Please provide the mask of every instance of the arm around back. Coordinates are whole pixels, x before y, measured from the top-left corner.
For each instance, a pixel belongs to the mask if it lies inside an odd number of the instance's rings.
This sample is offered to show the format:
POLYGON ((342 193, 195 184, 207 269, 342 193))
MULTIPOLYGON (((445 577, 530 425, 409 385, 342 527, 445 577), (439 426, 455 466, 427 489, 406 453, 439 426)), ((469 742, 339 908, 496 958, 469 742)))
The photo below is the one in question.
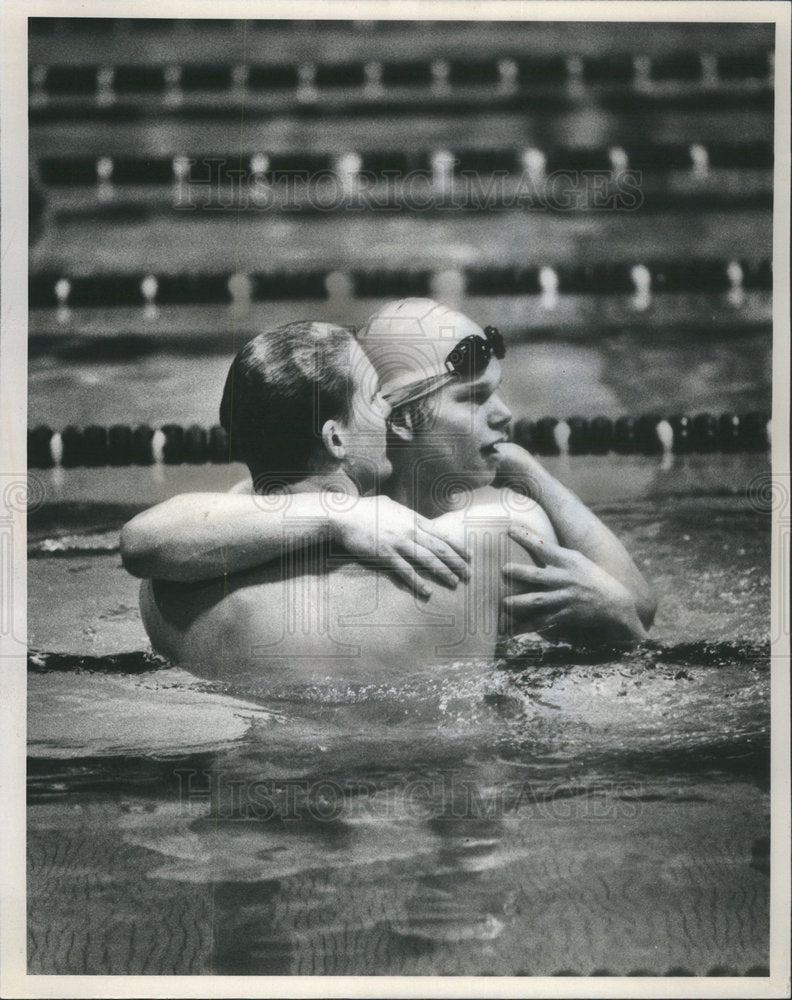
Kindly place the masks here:
POLYGON ((249 570, 280 559, 283 554, 326 539, 356 560, 390 570, 416 593, 426 596, 430 588, 415 570, 422 569, 439 582, 452 588, 468 574, 466 552, 429 520, 385 497, 349 497, 340 510, 319 491, 261 497, 254 494, 184 494, 170 499, 134 517, 121 531, 121 556, 127 571, 136 577, 191 583, 249 570))
POLYGON ((262 565, 280 557, 284 546, 284 515, 287 509, 289 533, 296 536, 292 544, 305 544, 326 534, 330 521, 317 493, 285 496, 283 504, 262 503, 257 495, 204 493, 178 495, 136 516, 122 528, 120 545, 123 564, 130 574, 145 579, 165 579, 177 582, 194 582, 226 575, 262 565))

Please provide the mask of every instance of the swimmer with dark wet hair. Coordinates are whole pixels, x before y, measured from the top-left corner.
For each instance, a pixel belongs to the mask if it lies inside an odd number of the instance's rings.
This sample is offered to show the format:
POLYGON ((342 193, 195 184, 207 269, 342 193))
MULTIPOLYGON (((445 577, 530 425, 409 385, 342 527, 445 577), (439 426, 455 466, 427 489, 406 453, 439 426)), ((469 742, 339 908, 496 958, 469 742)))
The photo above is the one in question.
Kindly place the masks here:
MULTIPOLYGON (((325 324, 302 324, 310 333, 298 338, 303 397, 288 380, 277 382, 266 359, 282 358, 272 346, 283 339, 282 330, 260 336, 232 364, 221 413, 252 478, 232 494, 191 494, 167 501, 131 521, 122 534, 122 555, 129 571, 156 582, 143 585, 144 620, 156 647, 181 662, 218 661, 232 649, 231 661, 253 669, 240 650, 256 646, 255 662, 312 660, 321 672, 328 665, 303 621, 288 637, 282 628, 277 637, 261 635, 264 617, 277 629, 295 612, 284 605, 285 581, 295 578, 284 567, 301 567, 296 576, 311 580, 330 578, 327 633, 333 628, 333 659, 337 668, 346 657, 344 645, 356 649, 353 660, 392 668, 405 657, 414 664, 423 645, 429 662, 437 661, 437 650, 491 656, 499 628, 507 632, 537 632, 551 639, 630 641, 644 637, 655 607, 646 583, 621 544, 573 494, 550 476, 531 455, 507 441, 510 414, 498 393, 503 345, 497 333, 429 300, 405 300, 385 306, 369 321, 356 342, 346 333, 347 406, 327 407, 322 376, 338 375, 318 353, 312 365, 305 366, 306 345, 325 324), (276 433, 278 455, 293 432, 296 441, 313 440, 295 468, 261 458, 275 447, 264 439, 276 433), (415 609, 434 612, 434 629, 427 629, 425 612, 416 620, 415 609), (384 487, 391 497, 362 495, 384 487), (264 360, 257 367, 247 362, 259 352, 264 360), (272 503, 273 492, 289 498, 280 504, 272 503), (222 634, 222 657, 212 636, 222 634), (486 631, 471 622, 496 622, 486 631), (445 612, 454 625, 437 625, 445 612)), ((228 658, 212 672, 227 674, 228 658)))

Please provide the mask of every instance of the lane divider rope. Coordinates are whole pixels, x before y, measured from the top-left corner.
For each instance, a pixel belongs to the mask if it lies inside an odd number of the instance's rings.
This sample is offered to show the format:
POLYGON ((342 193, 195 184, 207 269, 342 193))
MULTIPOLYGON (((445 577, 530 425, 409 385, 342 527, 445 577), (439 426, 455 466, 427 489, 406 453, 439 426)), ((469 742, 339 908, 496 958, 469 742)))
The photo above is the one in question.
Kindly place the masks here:
MULTIPOLYGON (((740 415, 732 413, 662 416, 646 414, 637 417, 623 416, 616 419, 600 416, 591 419, 575 416, 562 420, 547 416, 534 421, 525 417, 515 422, 512 435, 514 441, 540 456, 577 455, 606 456, 610 454, 667 456, 692 453, 764 452, 770 448, 769 413, 755 411, 740 415)), ((42 424, 28 430, 28 468, 112 467, 220 463, 236 460, 230 453, 227 432, 217 424, 208 429, 196 424, 186 426, 170 423, 158 428, 117 424, 107 427, 92 425, 81 428, 71 425, 58 432, 42 424)))
MULTIPOLYGON (((346 272, 333 269, 292 270, 283 272, 151 274, 109 273, 69 277, 57 272, 38 272, 30 275, 28 287, 30 308, 55 308, 65 313, 76 307, 138 306, 151 312, 158 306, 328 299, 341 278, 353 299, 431 296, 434 271, 418 269, 352 269, 346 272)), ((535 296, 548 307, 562 295, 628 296, 637 310, 648 308, 653 294, 673 293, 722 296, 735 307, 743 303, 746 292, 769 292, 773 286, 772 260, 707 259, 611 261, 581 265, 568 264, 495 267, 461 267, 454 272, 466 296, 535 296)))
POLYGON ((44 155, 37 160, 41 183, 52 187, 98 185, 106 190, 115 185, 157 185, 186 183, 198 188, 257 184, 261 187, 286 178, 327 181, 329 173, 351 185, 360 180, 387 182, 391 187, 400 180, 413 182, 420 174, 447 182, 463 174, 528 176, 537 183, 558 171, 609 172, 615 180, 628 170, 646 172, 689 171, 702 178, 712 169, 772 170, 774 158, 772 142, 759 140, 747 143, 645 143, 582 149, 573 147, 480 149, 348 150, 340 154, 311 150, 276 152, 255 149, 244 154, 207 155, 141 156, 131 152, 118 155, 44 155))
POLYGON ((241 66, 229 63, 205 64, 100 65, 34 64, 30 71, 30 103, 41 104, 53 98, 82 98, 107 107, 118 99, 160 96, 167 103, 182 104, 188 94, 292 93, 301 101, 314 101, 324 92, 357 90, 369 98, 383 97, 389 89, 408 88, 409 97, 417 101, 425 94, 446 95, 453 89, 474 87, 506 94, 569 88, 576 92, 599 91, 604 88, 633 89, 641 93, 674 85, 684 85, 709 92, 718 87, 773 85, 772 50, 758 49, 740 54, 683 52, 659 56, 626 53, 600 56, 528 55, 504 53, 481 59, 467 57, 332 63, 310 62, 279 64, 254 63, 241 66))

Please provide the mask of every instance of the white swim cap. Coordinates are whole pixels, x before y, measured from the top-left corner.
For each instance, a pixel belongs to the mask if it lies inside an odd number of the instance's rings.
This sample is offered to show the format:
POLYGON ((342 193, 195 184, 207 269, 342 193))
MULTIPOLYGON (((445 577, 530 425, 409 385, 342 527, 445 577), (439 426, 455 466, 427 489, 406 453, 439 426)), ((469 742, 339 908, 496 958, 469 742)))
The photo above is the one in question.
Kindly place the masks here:
POLYGON ((434 378, 447 373, 445 361, 455 344, 469 335, 484 336, 481 328, 469 318, 433 300, 426 298, 408 298, 389 302, 373 314, 358 334, 358 340, 380 377, 382 394, 387 398, 421 382, 432 380, 428 393, 440 387, 434 378))

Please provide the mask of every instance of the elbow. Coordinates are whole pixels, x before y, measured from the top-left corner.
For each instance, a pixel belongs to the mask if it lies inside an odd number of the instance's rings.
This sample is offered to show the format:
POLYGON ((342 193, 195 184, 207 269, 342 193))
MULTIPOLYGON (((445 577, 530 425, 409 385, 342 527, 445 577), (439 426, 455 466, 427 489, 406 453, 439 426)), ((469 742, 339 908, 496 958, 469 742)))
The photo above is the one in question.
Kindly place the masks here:
POLYGON ((139 523, 137 517, 123 526, 120 536, 120 552, 123 566, 130 575, 143 579, 151 579, 156 577, 156 545, 143 524, 139 523))
POLYGON ((649 631, 654 621, 658 605, 654 592, 645 582, 636 598, 636 610, 639 618, 645 630, 649 631))
POLYGON ((623 580, 632 597, 636 613, 644 629, 648 631, 654 622, 658 606, 658 602, 653 589, 638 567, 633 562, 627 580, 623 580))

